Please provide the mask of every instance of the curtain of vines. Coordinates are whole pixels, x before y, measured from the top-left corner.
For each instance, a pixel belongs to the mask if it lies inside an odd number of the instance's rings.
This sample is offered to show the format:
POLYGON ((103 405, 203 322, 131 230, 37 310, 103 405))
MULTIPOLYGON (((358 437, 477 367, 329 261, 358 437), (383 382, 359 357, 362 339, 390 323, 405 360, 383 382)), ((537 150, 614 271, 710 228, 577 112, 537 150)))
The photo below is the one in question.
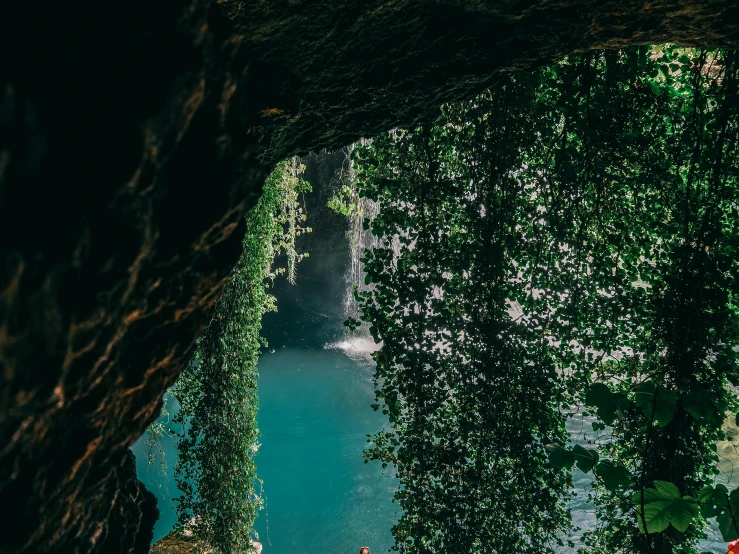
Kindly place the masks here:
POLYGON ((275 308, 274 299, 267 290, 266 280, 284 272, 293 280, 296 265, 303 255, 295 253, 295 235, 305 230, 299 226, 306 216, 299 207, 298 194, 309 189, 309 184, 300 178, 302 167, 297 159, 282 162, 268 177, 257 205, 248 213, 241 257, 213 310, 211 319, 198 342, 194 361, 182 375, 172 391, 181 406, 174 420, 183 429, 178 443, 179 460, 174 472, 177 484, 182 493, 177 507, 179 523, 188 526, 201 543, 221 554, 229 554, 250 551, 254 520, 261 505, 254 457, 258 451, 257 406, 257 363, 262 342, 260 335, 262 315, 275 308), (283 250, 287 255, 287 268, 273 269, 274 258, 283 250))
POLYGON ((396 465, 402 484, 396 496, 404 512, 393 532, 400 552, 545 552, 557 545, 567 527, 566 486, 574 467, 597 474, 594 495, 600 523, 579 546, 586 552, 695 552, 707 518, 717 517, 725 539, 736 538, 739 496, 711 483, 717 460, 712 444, 722 436, 721 425, 727 412, 737 407, 728 385, 737 378, 736 256, 737 240, 737 63, 735 52, 685 50, 666 45, 574 56, 530 75, 500 78, 490 91, 471 102, 445 106, 436 122, 378 138, 355 151, 358 183, 362 194, 380 202, 379 216, 370 224, 386 246, 365 254, 366 271, 375 288, 361 295, 363 318, 382 347, 377 354, 377 400, 389 414, 392 430, 376 435, 367 456, 396 465), (593 409, 592 438, 601 437, 601 447, 568 446, 563 419, 581 403, 593 409))
POLYGON ((404 510, 393 532, 398 550, 412 552, 547 552, 560 542, 559 533, 569 519, 561 501, 566 489, 566 476, 548 466, 544 444, 565 441, 564 419, 557 409, 562 391, 554 368, 554 350, 540 331, 543 321, 536 317, 514 319, 509 316, 510 300, 520 277, 514 254, 519 248, 519 225, 533 213, 530 195, 520 176, 525 145, 533 140, 527 118, 536 89, 528 79, 502 78, 492 91, 467 104, 446 106, 438 122, 378 139, 358 150, 357 174, 363 193, 380 202, 380 214, 372 223, 373 232, 384 237, 396 236, 400 254, 395 255, 390 244, 365 254, 366 272, 375 289, 362 295, 363 316, 382 348, 377 354, 376 393, 388 412, 393 431, 378 434, 367 456, 396 464, 402 486, 395 496, 404 510))
POLYGON ((724 436, 721 427, 728 410, 737 411, 736 399, 728 384, 736 381, 737 357, 733 349, 737 344, 736 292, 737 201, 738 141, 737 62, 735 52, 684 51, 668 47, 655 59, 654 53, 642 58, 645 73, 637 81, 652 104, 641 124, 653 147, 638 175, 649 178, 632 197, 651 191, 630 219, 629 236, 641 236, 644 244, 632 243, 630 256, 619 263, 624 271, 643 282, 638 299, 632 299, 629 315, 640 322, 626 338, 633 355, 612 365, 613 377, 591 387, 584 399, 599 411, 618 404, 618 409, 606 418, 613 426, 613 441, 608 447, 614 459, 630 471, 630 480, 621 492, 601 488, 601 521, 607 522, 587 538, 592 551, 695 552, 703 533, 697 512, 705 518, 717 517, 725 540, 737 538, 735 511, 723 486, 712 487, 717 458, 713 444, 724 436))

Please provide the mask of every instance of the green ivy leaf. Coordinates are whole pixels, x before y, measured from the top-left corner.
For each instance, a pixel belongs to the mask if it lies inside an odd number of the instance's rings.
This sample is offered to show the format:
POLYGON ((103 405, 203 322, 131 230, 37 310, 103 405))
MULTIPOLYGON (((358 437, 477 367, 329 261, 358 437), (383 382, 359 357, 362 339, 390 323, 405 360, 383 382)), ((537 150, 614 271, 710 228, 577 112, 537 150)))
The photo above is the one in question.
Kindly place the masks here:
POLYGON ((580 470, 586 473, 592 470, 598 461, 599 455, 595 450, 589 450, 579 445, 574 445, 572 452, 575 458, 575 463, 580 470))
POLYGON ((344 321, 343 325, 349 329, 351 331, 355 331, 361 324, 361 322, 357 320, 357 319, 353 317, 349 317, 348 319, 344 321))
POLYGON ((624 411, 629 407, 629 402, 625 395, 618 393, 613 393, 608 386, 602 383, 594 383, 589 389, 585 397, 585 404, 596 407, 598 416, 605 424, 612 425, 615 419, 623 417, 624 411))
POLYGON ((664 531, 671 525, 680 532, 685 532, 699 513, 698 503, 690 496, 681 496, 678 488, 671 482, 655 480, 653 489, 644 489, 643 494, 639 491, 632 496, 632 502, 637 505, 639 513, 637 517, 639 528, 642 533, 656 533, 664 531), (641 511, 643 503, 643 514, 641 511))
POLYGON ((609 460, 604 460, 597 464, 595 469, 597 476, 601 478, 608 489, 615 490, 621 488, 627 488, 631 482, 631 474, 626 468, 609 460))

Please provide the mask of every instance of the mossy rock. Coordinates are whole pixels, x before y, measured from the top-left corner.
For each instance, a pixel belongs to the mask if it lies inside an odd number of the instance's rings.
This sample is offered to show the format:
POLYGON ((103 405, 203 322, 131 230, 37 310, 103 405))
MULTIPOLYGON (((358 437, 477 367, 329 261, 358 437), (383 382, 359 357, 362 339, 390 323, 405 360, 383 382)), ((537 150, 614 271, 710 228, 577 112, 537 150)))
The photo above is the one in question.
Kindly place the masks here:
POLYGON ((180 532, 174 531, 155 543, 151 548, 150 553, 153 554, 189 554, 193 553, 198 542, 192 537, 188 537, 180 532))

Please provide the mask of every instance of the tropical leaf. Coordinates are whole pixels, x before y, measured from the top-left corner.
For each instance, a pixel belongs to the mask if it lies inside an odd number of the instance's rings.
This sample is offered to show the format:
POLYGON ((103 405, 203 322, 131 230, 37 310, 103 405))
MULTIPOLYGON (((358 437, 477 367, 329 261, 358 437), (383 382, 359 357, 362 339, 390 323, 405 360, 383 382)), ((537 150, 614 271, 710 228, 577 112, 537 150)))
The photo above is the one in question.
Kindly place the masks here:
POLYGON ((634 390, 635 403, 645 414, 648 418, 653 419, 658 426, 663 427, 670 423, 676 410, 678 396, 676 392, 668 390, 663 387, 657 387, 651 382, 647 382, 637 385, 634 390))
POLYGON ((554 468, 561 469, 571 469, 575 463, 576 457, 573 452, 552 444, 550 444, 545 446, 545 450, 548 451, 550 463, 554 468))
POLYGON ((631 474, 626 468, 609 460, 604 460, 596 465, 596 473, 603 481, 606 487, 612 490, 630 487, 631 479, 631 474))
POLYGON ((692 417, 698 421, 705 420, 711 421, 718 418, 717 408, 711 392, 702 390, 688 392, 684 395, 682 400, 685 408, 692 417))
POLYGON ((723 541, 732 541, 739 538, 739 529, 737 526, 736 516, 733 516, 728 510, 717 516, 717 520, 723 541))
POLYGON ((579 445, 575 445, 572 450, 572 452, 575 458, 575 463, 580 470, 586 473, 593 469, 599 458, 597 451, 593 450, 589 450, 579 445))
POLYGON ((690 525, 700 512, 698 504, 691 496, 681 496, 678 487, 668 481, 654 480, 654 488, 637 492, 632 495, 632 502, 637 505, 637 519, 640 531, 644 533, 658 533, 664 531, 671 525, 680 532, 685 532, 690 525))
POLYGON ((703 488, 698 495, 698 501, 700 504, 701 515, 705 518, 709 518, 718 516, 724 511, 729 501, 728 490, 723 484, 718 484, 715 488, 709 485, 703 488))
POLYGON ((623 416, 624 412, 630 404, 625 395, 618 393, 613 393, 608 386, 602 383, 594 383, 589 389, 585 397, 585 404, 596 407, 598 416, 606 425, 612 425, 615 419, 623 416))

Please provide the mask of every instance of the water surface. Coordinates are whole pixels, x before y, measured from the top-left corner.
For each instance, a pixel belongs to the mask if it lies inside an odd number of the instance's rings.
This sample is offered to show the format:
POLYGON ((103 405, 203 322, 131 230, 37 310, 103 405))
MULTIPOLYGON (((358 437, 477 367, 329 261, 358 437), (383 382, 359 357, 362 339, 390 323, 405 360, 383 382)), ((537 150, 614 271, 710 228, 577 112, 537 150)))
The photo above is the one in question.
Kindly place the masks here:
MULTIPOLYGON (((397 507, 391 500, 398 483, 388 468, 384 473, 378 461, 365 464, 361 454, 367 440, 366 435, 382 428, 386 421, 385 417, 369 408, 373 401, 372 370, 362 345, 342 343, 325 349, 283 348, 262 354, 259 365, 259 426, 262 433, 260 450, 256 459, 259 474, 264 483, 263 494, 266 504, 255 525, 266 554, 320 553, 339 554, 357 552, 362 545, 370 546, 373 552, 387 552, 392 544, 391 528, 396 520, 397 507)), ((134 446, 139 476, 157 496, 161 515, 154 532, 155 541, 166 535, 175 523, 174 498, 180 494, 174 483, 173 468, 176 461, 176 444, 173 438, 165 436, 161 443, 166 460, 166 471, 156 461, 151 466, 146 463, 146 444, 142 439, 134 446)), ((169 399, 169 412, 176 410, 176 402, 169 399)))
POLYGON ((372 367, 349 357, 337 349, 314 350, 285 348, 263 355, 260 361, 260 402, 259 423, 262 434, 262 445, 257 459, 259 472, 264 481, 265 509, 258 520, 256 528, 265 547, 265 554, 311 553, 349 553, 358 551, 360 546, 367 545, 375 552, 387 552, 392 543, 390 531, 395 521, 396 506, 391 501, 397 482, 388 469, 383 473, 378 462, 366 464, 361 456, 367 434, 379 430, 385 422, 385 417, 369 408, 373 400, 372 367))

